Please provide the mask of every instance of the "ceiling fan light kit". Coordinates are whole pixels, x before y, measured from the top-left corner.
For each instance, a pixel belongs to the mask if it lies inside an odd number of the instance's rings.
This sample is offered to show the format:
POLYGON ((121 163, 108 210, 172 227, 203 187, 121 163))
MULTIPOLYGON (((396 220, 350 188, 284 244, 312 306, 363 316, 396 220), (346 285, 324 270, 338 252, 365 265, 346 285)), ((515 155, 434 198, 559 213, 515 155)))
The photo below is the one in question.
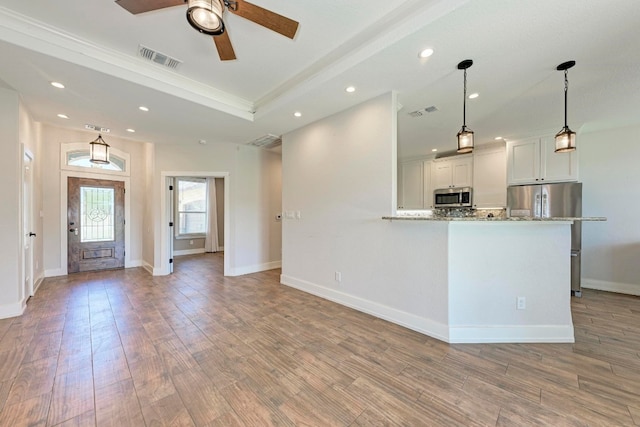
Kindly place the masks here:
POLYGON ((463 107, 463 124, 461 130, 457 134, 457 139, 458 145, 457 152, 461 154, 472 152, 474 147, 474 133, 466 127, 466 120, 467 76, 467 69, 473 65, 473 61, 469 59, 459 62, 457 68, 463 70, 464 70, 464 84, 463 107))
POLYGON ((188 0, 187 19, 189 23, 193 28, 202 33, 213 36, 221 34, 224 32, 224 24, 222 18, 224 7, 223 0, 188 0))
POLYGON ((564 127, 555 135, 555 152, 568 152, 576 150, 576 133, 570 130, 567 124, 567 105, 568 83, 568 69, 572 68, 575 64, 575 61, 571 60, 558 65, 556 69, 559 71, 564 71, 564 127))
POLYGON ((293 40, 298 30, 299 23, 291 19, 251 3, 245 0, 115 0, 116 4, 133 14, 139 14, 187 3, 187 20, 192 27, 201 33, 212 36, 221 61, 235 60, 236 56, 223 20, 225 9, 236 15, 293 40))

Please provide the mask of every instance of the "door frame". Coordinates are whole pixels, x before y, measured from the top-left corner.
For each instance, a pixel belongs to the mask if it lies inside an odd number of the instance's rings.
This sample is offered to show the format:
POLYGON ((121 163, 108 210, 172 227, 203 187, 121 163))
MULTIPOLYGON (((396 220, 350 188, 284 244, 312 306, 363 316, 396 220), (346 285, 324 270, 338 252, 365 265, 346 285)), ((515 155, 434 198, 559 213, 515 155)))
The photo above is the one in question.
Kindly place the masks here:
POLYGON ((184 177, 220 178, 224 180, 224 253, 223 258, 224 268, 223 275, 226 276, 230 275, 231 269, 231 257, 234 252, 234 246, 231 240, 230 225, 230 172, 162 171, 160 183, 160 264, 158 269, 154 269, 153 275, 167 275, 171 273, 169 261, 173 256, 171 246, 169 239, 174 237, 170 234, 169 220, 171 213, 171 205, 168 187, 169 178, 184 177))
POLYGON ((61 244, 60 249, 60 275, 68 275, 68 234, 67 215, 68 193, 67 178, 71 177, 97 179, 124 182, 125 196, 125 268, 134 267, 131 262, 130 245, 131 238, 130 235, 131 222, 130 217, 130 178, 126 176, 75 171, 61 170, 60 193, 61 197, 60 206, 60 230, 61 236, 60 240, 61 244))

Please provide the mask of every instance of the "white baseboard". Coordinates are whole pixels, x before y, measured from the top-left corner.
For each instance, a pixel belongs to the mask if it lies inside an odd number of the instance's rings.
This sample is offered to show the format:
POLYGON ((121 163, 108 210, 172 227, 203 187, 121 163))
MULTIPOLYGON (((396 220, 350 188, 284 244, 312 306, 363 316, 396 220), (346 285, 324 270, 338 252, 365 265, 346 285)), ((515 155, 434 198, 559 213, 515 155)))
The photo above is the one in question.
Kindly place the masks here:
POLYGON ((34 286, 33 293, 35 295, 42 284, 44 280, 44 275, 39 275, 34 282, 34 286))
POLYGON ((524 325, 502 326, 452 327, 434 320, 412 314, 372 301, 344 293, 339 291, 281 274, 281 283, 294 288, 360 311, 449 343, 534 343, 574 343, 574 331, 572 325, 538 325, 528 326, 524 325))
POLYGON ((606 291, 611 292, 640 296, 640 284, 631 284, 615 282, 603 281, 599 280, 582 278, 581 283, 582 288, 606 291))
POLYGON ((514 325, 509 326, 451 327, 449 330, 449 343, 573 343, 575 342, 573 325, 561 326, 563 325, 514 325))
POLYGON ((141 260, 132 260, 127 263, 126 262, 125 268, 134 268, 143 266, 143 261, 141 260))
POLYGON ((22 315, 26 307, 26 303, 24 302, 18 302, 10 304, 0 305, 0 319, 15 317, 22 315))
POLYGON ((153 275, 154 269, 152 265, 148 263, 143 261, 141 266, 148 272, 153 275))
POLYGON ((320 297, 354 309, 388 321, 446 342, 449 342, 449 331, 447 325, 441 323, 436 321, 409 313, 372 301, 340 292, 332 289, 289 276, 281 275, 281 283, 297 289, 320 297))
POLYGON ((197 249, 176 250, 174 250, 173 255, 174 256, 180 256, 187 255, 200 254, 205 253, 205 249, 203 248, 199 248, 197 249))
POLYGON ((219 246, 217 251, 220 252, 224 252, 224 246, 219 246))
POLYGON ((55 269, 45 270, 44 272, 44 276, 45 278, 50 277, 54 277, 63 276, 67 275, 67 271, 64 269, 58 268, 60 269, 55 269))
POLYGON ((244 267, 232 268, 228 275, 229 276, 237 276, 259 272, 279 268, 281 268, 281 261, 274 261, 257 265, 249 266, 244 267))

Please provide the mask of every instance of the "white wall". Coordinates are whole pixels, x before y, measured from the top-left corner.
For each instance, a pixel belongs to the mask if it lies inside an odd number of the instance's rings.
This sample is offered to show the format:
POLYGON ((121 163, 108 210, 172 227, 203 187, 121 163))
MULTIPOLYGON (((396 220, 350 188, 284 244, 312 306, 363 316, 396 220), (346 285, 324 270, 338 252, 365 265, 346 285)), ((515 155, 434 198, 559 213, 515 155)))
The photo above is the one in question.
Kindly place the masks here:
POLYGON ((640 295, 640 227, 637 222, 640 209, 640 127, 632 127, 584 134, 580 134, 578 141, 580 178, 583 183, 583 215, 588 216, 605 216, 608 220, 604 223, 583 223, 582 272, 582 286, 640 295))
POLYGON ((22 180, 21 167, 22 153, 19 142, 19 98, 17 92, 0 88, 0 145, 2 149, 2 156, 0 156, 0 174, 3 184, 0 189, 0 197, 2 201, 0 205, 0 234, 3 238, 0 247, 0 318, 15 316, 22 313, 23 306, 19 296, 19 290, 21 285, 20 274, 22 262, 21 237, 21 223, 20 219, 21 205, 20 190, 22 186, 22 180))
POLYGON ((161 177, 164 172, 195 172, 228 173, 230 182, 229 204, 230 230, 230 241, 225 241, 225 257, 229 257, 230 271, 226 274, 237 275, 279 267, 281 262, 281 224, 275 221, 275 215, 281 211, 281 163, 280 154, 254 147, 229 144, 202 145, 196 143, 192 144, 169 145, 161 144, 155 146, 153 198, 154 232, 157 237, 154 242, 153 264, 157 269, 162 263, 161 241, 160 200, 161 177))
MULTIPOLYGON (((67 267, 61 265, 61 181, 60 156, 62 144, 83 142, 87 144, 98 136, 95 132, 90 132, 59 128, 48 125, 42 125, 42 153, 44 164, 42 171, 43 205, 43 211, 44 215, 43 228, 44 269, 47 276, 60 274, 67 267)), ((142 265, 143 235, 143 215, 147 199, 147 194, 145 190, 145 144, 112 136, 104 135, 105 141, 112 147, 130 154, 130 162, 128 166, 130 173, 129 201, 130 205, 130 217, 127 225, 130 229, 130 237, 128 257, 133 265, 142 265)))
POLYGON ((300 220, 284 217, 282 283, 358 309, 443 339, 447 339, 447 223, 420 224, 382 221, 381 217, 395 212, 396 164, 396 102, 394 94, 386 94, 343 112, 317 122, 283 136, 283 210, 302 213, 300 220), (341 272, 342 282, 335 281, 335 272, 341 272), (430 239, 437 239, 442 245, 435 245, 430 239))

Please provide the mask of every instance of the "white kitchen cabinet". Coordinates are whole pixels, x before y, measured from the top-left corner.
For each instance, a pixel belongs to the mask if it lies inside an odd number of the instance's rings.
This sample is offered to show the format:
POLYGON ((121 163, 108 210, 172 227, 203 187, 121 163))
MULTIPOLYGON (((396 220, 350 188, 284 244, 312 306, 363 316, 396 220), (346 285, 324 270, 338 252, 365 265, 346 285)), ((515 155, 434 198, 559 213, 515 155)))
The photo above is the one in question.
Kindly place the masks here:
POLYGON ((400 184, 398 194, 398 209, 423 209, 424 187, 424 183, 423 160, 404 162, 400 164, 399 182, 400 184))
POLYGON ((504 144, 488 148, 475 148, 473 155, 473 206, 476 208, 501 208, 506 207, 507 185, 507 174, 506 149, 504 144))
POLYGON ((431 182, 433 190, 438 189, 460 187, 471 187, 473 176, 473 155, 464 155, 438 159, 433 160, 431 170, 431 182))
POLYGON ((423 205, 424 209, 432 209, 434 200, 433 193, 434 189, 432 185, 432 174, 431 174, 433 162, 432 160, 424 160, 423 163, 423 205))
POLYGON ((535 138, 519 141, 508 141, 507 146, 507 173, 509 185, 533 184, 544 182, 562 182, 578 180, 578 162, 576 151, 565 153, 555 153, 555 142, 553 137, 544 137, 542 138, 535 138))

